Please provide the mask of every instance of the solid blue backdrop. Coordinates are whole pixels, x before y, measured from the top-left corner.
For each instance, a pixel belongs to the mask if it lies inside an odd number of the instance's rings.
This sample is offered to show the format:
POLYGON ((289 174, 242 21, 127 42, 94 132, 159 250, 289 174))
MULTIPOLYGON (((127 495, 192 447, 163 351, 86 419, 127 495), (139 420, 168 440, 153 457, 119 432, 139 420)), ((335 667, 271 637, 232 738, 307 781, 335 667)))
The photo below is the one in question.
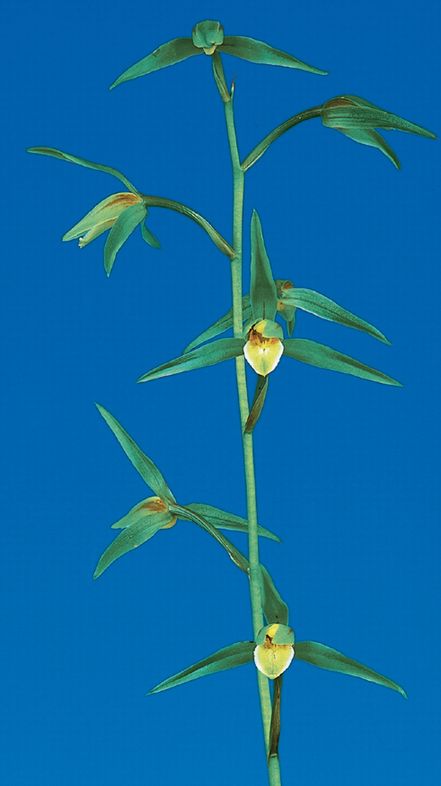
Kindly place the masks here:
MULTIPOLYGON (((229 264, 197 226, 177 215, 152 209, 150 226, 163 242, 160 252, 147 248, 136 232, 121 252, 109 281, 102 270, 102 238, 82 251, 60 237, 99 200, 122 187, 107 175, 24 153, 28 145, 50 145, 120 168, 146 192, 180 199, 206 215, 228 238, 231 230, 231 181, 222 107, 213 83, 208 59, 197 58, 108 92, 114 77, 162 42, 186 34, 199 19, 220 18, 227 32, 263 39, 331 72, 327 77, 224 58, 228 79, 235 78, 238 131, 242 156, 282 119, 340 93, 354 93, 438 132, 441 127, 439 92, 439 4, 380 0, 357 6, 350 2, 190 3, 16 2, 6 1, 2 28, 3 142, 1 335, 3 340, 2 425, 3 546, 1 552, 3 622, 0 779, 8 786, 105 786, 266 784, 266 776, 254 669, 251 665, 145 699, 145 692, 156 682, 227 643, 252 636, 246 580, 210 538, 184 522, 114 564, 95 584, 91 578, 97 559, 114 534, 108 526, 149 493, 95 409, 94 400, 108 407, 156 462, 181 501, 203 501, 245 514, 244 487, 233 363, 140 386, 133 384, 140 374, 171 357, 230 304, 229 264)), ((247 176, 246 221, 255 206, 260 212, 275 275, 323 292, 380 327, 393 342, 390 348, 358 333, 300 314, 296 334, 328 343, 404 381, 404 389, 389 388, 286 361, 279 365, 255 439, 260 520, 283 537, 283 545, 263 541, 262 553, 289 604, 296 635, 329 643, 401 682, 410 694, 407 702, 389 690, 294 663, 285 679, 281 752, 284 784, 436 785, 441 773, 436 747, 440 724, 439 661, 439 487, 440 401, 439 143, 400 133, 385 134, 403 162, 400 173, 378 152, 356 144, 313 121, 281 138, 247 176)))

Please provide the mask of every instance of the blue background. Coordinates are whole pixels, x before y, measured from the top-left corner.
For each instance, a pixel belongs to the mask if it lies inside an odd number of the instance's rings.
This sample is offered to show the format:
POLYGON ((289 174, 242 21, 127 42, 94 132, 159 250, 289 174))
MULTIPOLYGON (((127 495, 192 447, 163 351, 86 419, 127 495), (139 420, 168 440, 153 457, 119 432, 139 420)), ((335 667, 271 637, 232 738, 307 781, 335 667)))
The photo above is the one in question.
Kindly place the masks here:
MULTIPOLYGON (((245 506, 233 363, 141 386, 133 384, 140 373, 171 357, 229 305, 229 264, 199 228, 176 214, 152 210, 150 225, 162 240, 162 251, 149 250, 136 232, 121 252, 110 281, 103 275, 101 239, 83 251, 59 239, 94 204, 121 186, 109 176, 23 153, 27 145, 52 145, 120 168, 146 192, 180 199, 206 215, 226 236, 230 236, 231 182, 222 110, 207 61, 197 58, 108 92, 111 80, 166 39, 187 34, 199 19, 220 17, 227 32, 263 39, 331 72, 327 78, 225 58, 227 77, 236 79, 237 122, 242 156, 285 117, 340 93, 355 93, 437 131, 441 128, 439 93, 439 4, 380 0, 354 6, 354 2, 205 3, 9 2, 5 3, 2 43, 3 141, 1 333, 3 346, 2 417, 2 688, 0 780, 8 786, 90 786, 266 783, 255 676, 251 665, 147 699, 143 694, 157 681, 227 643, 252 636, 246 582, 213 540, 184 522, 118 562, 95 583, 91 579, 96 560, 113 536, 108 526, 149 493, 93 407, 96 399, 110 409, 159 465, 180 501, 204 501, 244 514, 245 506)), ((363 335, 301 314, 296 335, 324 341, 403 380, 402 391, 284 361, 279 365, 256 437, 260 520, 283 536, 283 545, 263 541, 262 553, 289 604, 297 637, 325 641, 400 681, 410 693, 407 703, 391 691, 294 663, 285 681, 281 751, 285 784, 406 785, 439 783, 439 546, 440 342, 439 191, 440 144, 405 134, 386 134, 404 165, 400 173, 378 152, 355 144, 314 121, 281 138, 247 176, 246 215, 259 208, 275 275, 323 292, 380 327, 393 341, 391 349, 363 335)))

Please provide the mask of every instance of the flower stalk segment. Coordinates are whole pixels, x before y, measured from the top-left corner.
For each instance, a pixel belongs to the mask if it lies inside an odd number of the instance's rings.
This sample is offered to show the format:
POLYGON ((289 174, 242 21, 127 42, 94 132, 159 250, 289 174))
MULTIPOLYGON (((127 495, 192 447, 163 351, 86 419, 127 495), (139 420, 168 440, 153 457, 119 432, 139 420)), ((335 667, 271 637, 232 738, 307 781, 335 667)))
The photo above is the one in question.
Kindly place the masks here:
MULTIPOLYGON (((249 405, 244 355, 235 358, 243 450, 247 503, 250 594, 254 638, 256 638, 264 623, 262 608, 261 585, 261 571, 259 555, 259 541, 257 523, 257 506, 254 461, 253 438, 252 433, 246 433, 246 426, 249 416, 249 405)), ((234 84, 229 92, 230 99, 225 101, 225 92, 219 85, 226 84, 220 54, 216 59, 215 81, 223 102, 232 168, 233 186, 233 246, 235 255, 231 260, 231 271, 233 314, 233 331, 235 339, 243 336, 243 316, 242 265, 243 231, 244 174, 240 161, 234 114, 234 84)), ((257 670, 259 694, 266 752, 269 753, 272 704, 268 679, 261 671, 257 670)), ((269 779, 271 786, 281 786, 280 769, 278 756, 270 756, 268 760, 269 779)))

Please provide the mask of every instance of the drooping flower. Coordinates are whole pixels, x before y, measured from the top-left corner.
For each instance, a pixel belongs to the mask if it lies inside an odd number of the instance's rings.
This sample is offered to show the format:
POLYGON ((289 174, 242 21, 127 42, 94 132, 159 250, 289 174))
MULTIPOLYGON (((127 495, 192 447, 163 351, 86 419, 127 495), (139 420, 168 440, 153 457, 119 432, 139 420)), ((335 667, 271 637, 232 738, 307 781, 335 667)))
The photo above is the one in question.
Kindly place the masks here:
MULTIPOLYGON (((79 248, 83 248, 106 231, 112 228, 122 214, 130 207, 144 204, 141 197, 136 194, 129 192, 120 192, 112 194, 100 202, 67 232, 63 237, 63 241, 69 241, 74 239, 78 239, 79 248)), ((143 212, 143 218, 145 215, 145 208, 143 212)))

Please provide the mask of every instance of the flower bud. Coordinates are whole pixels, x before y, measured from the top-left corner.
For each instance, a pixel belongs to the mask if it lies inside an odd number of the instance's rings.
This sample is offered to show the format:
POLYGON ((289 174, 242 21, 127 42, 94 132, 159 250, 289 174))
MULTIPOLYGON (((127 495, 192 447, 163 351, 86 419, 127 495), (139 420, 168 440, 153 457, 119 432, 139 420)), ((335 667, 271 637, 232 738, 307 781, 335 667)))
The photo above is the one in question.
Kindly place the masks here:
POLYGON ((244 347, 244 354, 247 361, 258 375, 265 376, 272 372, 278 364, 284 350, 283 344, 281 340, 283 333, 281 327, 276 323, 270 320, 261 320, 253 325, 248 334, 248 340, 244 347))
MULTIPOLYGON (((161 498, 156 496, 153 496, 146 499, 139 507, 140 509, 144 509, 150 512, 154 513, 158 512, 159 513, 168 511, 168 506, 161 498)), ((161 529, 167 529, 172 527, 176 524, 177 518, 170 513, 170 521, 161 527, 161 529)))
POLYGON ((224 33, 223 28, 220 22, 211 20, 206 20, 196 24, 192 33, 192 38, 194 46, 203 50, 206 55, 212 55, 218 46, 222 45, 224 38, 224 33))

